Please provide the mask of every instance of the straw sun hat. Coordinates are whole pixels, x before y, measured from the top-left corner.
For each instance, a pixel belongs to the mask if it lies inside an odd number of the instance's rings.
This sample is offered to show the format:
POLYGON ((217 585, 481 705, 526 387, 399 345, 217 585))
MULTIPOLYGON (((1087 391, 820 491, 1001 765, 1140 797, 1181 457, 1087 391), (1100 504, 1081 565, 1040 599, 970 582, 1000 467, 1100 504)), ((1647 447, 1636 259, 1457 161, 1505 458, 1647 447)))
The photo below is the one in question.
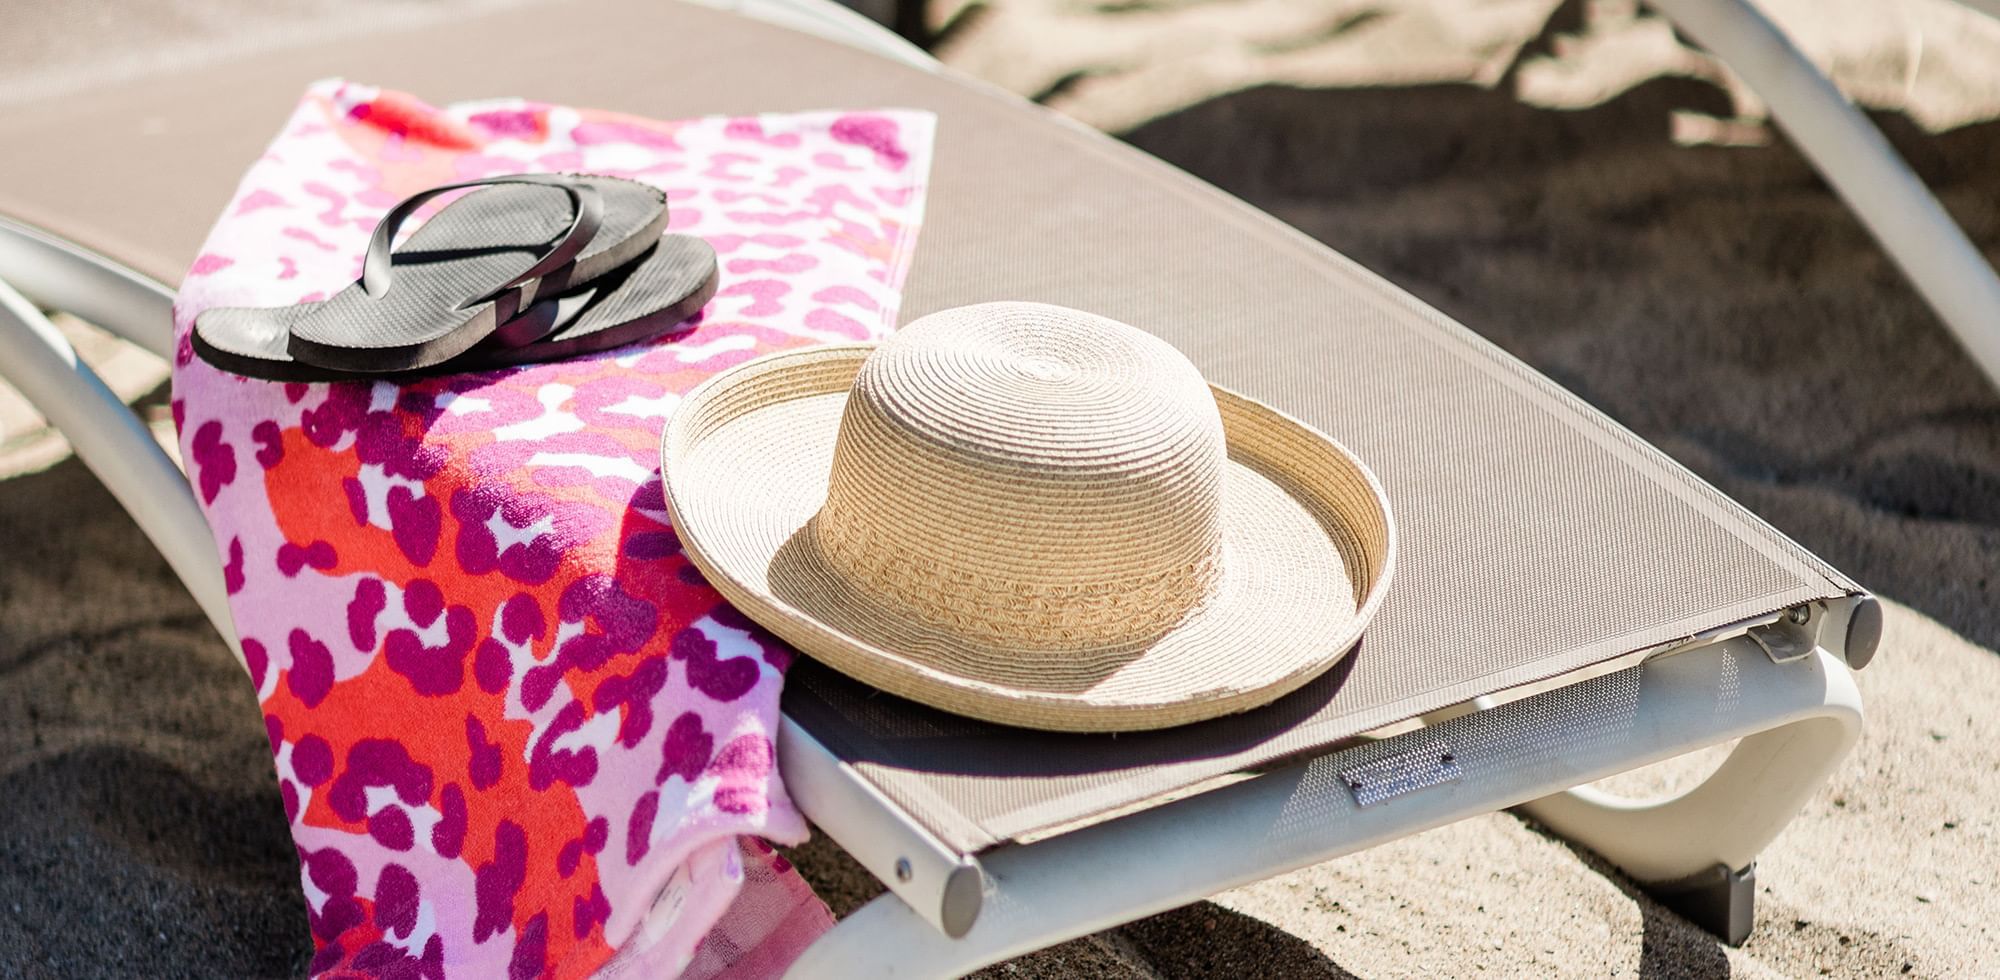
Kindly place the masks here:
POLYGON ((1055 306, 991 302, 918 318, 881 345, 842 345, 766 355, 711 378, 684 399, 662 439, 667 505, 687 555, 733 605, 807 655, 884 690, 955 713, 1032 728, 1079 731, 1138 730, 1182 724, 1257 707, 1294 690, 1338 662, 1356 642, 1388 587, 1396 539, 1380 485, 1358 460, 1326 436, 1258 402, 1207 384, 1189 361, 1162 340, 1110 319, 1055 306))

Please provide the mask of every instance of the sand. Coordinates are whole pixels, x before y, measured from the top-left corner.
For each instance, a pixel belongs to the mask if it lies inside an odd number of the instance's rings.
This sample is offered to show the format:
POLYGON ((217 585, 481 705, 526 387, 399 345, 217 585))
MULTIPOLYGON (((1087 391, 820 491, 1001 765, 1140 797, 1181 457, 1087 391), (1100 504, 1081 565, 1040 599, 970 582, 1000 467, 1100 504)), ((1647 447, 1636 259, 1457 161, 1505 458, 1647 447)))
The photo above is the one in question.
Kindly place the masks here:
MULTIPOLYGON (((1872 242, 1716 65, 1628 3, 1284 0, 1018 0, 987 5, 933 0, 945 60, 1113 132, 1234 192, 1353 256, 1546 372, 1892 601, 1882 655, 1858 677, 1871 715, 1859 749, 1759 862, 1758 930, 1742 949, 1727 949, 1633 889, 1616 871, 1510 815, 1494 814, 1288 875, 992 969, 991 976, 2000 976, 2000 627, 2000 396, 1991 391, 1872 242)), ((0 609, 0 975, 284 975, 298 972, 309 949, 301 896, 253 698, 198 612, 138 531, 84 469, 0 398, 0 474, 0 609)), ((2000 25, 1943 3, 1769 3, 1861 101, 1990 256, 2000 245, 2000 25)), ((197 59, 310 32, 260 12, 242 36, 213 36, 236 0, 188 0, 104 41, 101 56, 197 59)), ((841 913, 880 889, 843 854, 821 839, 797 851, 802 868, 841 913)), ((1626 789, 1685 785, 1714 753, 1620 779, 1626 789)), ((122 6, 103 1, 32 9, 53 34, 122 6)), ((112 345, 91 352, 142 391, 151 366, 112 345)), ((67 85, 62 58, 26 44, 41 92, 67 85)), ((447 16, 454 4, 433 4, 397 16, 447 16)), ((20 72, 0 100, 29 97, 20 72)))

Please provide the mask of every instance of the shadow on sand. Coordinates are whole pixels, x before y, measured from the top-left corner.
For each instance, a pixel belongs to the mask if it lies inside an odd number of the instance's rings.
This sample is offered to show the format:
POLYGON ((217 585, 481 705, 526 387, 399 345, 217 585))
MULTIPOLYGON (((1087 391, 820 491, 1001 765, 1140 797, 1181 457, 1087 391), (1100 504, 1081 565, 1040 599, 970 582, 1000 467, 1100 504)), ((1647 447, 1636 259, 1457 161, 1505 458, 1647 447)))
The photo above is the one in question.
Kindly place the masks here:
MULTIPOLYGON (((1321 90, 1268 87, 1233 93, 1142 125, 1124 138, 1251 202, 1351 257, 1508 350, 1637 432, 1867 587, 1917 607, 1985 647, 2000 646, 2000 581, 1990 557, 2000 551, 2000 398, 1854 217, 1779 135, 1767 147, 1678 147, 1669 141, 1669 115, 1678 110, 1728 114, 1720 90, 1694 81, 1659 78, 1587 111, 1545 111, 1475 86, 1321 90)), ((1990 258, 2000 253, 2000 172, 1984 164, 2000 155, 2000 122, 1928 136, 1902 115, 1874 120, 1990 258)))

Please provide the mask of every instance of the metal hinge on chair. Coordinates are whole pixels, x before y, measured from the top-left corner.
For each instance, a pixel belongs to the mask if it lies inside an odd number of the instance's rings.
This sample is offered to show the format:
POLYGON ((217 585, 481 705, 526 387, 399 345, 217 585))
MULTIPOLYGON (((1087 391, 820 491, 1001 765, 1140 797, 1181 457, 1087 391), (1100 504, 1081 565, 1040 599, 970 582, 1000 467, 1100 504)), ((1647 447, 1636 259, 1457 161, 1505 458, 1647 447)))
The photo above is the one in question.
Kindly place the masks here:
POLYGON ((1763 649, 1773 662, 1783 664, 1801 660, 1811 655, 1819 644, 1821 623, 1825 618, 1824 611, 1818 603, 1806 603, 1787 610, 1773 622, 1750 628, 1747 635, 1763 649))

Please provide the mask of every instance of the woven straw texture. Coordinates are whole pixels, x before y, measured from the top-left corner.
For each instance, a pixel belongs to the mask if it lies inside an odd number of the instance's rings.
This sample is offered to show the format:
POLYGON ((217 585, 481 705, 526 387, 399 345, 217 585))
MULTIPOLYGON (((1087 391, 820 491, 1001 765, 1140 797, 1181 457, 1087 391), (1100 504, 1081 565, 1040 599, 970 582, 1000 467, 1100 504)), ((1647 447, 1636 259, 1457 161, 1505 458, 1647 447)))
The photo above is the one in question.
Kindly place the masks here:
POLYGON ((1069 732, 1162 728, 1253 708, 1288 693, 1334 665, 1354 644, 1388 585, 1395 544, 1386 502, 1366 468, 1328 438, 1247 398, 1212 390, 1180 353, 1151 335, 1109 319, 1042 304, 992 303, 935 313, 905 327, 890 341, 774 355, 737 367, 688 396, 663 440, 668 502, 686 550, 734 604, 808 654, 873 685, 955 713, 1015 725, 1069 732))

